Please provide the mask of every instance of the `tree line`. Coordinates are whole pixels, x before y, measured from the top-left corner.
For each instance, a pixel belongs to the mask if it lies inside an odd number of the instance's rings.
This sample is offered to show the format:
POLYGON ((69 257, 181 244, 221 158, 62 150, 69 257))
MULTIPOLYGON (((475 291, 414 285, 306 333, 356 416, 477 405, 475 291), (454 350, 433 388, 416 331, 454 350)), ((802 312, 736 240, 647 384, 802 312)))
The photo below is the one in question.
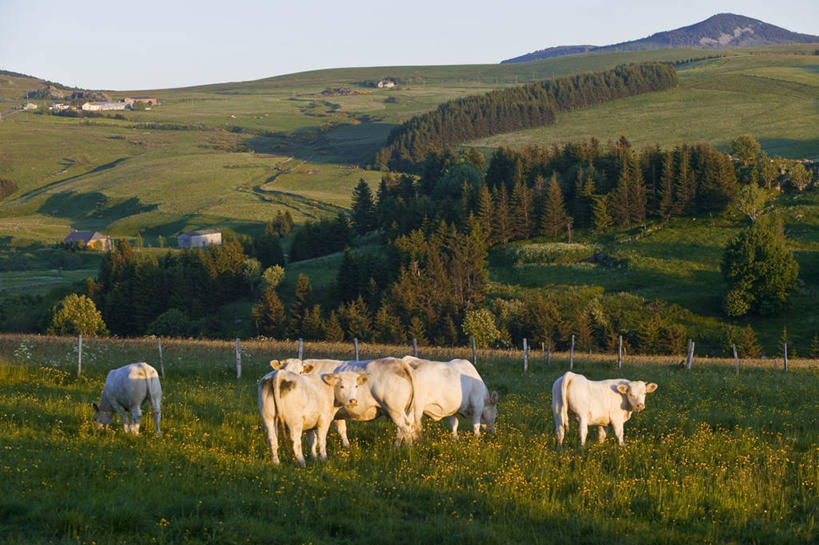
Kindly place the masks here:
POLYGON ((376 165, 381 168, 387 167, 393 171, 413 172, 428 154, 462 142, 501 133, 552 124, 558 112, 582 108, 642 93, 665 90, 677 85, 678 80, 673 65, 658 63, 638 63, 619 66, 610 70, 564 77, 452 100, 439 105, 436 110, 414 117, 392 130, 388 137, 386 146, 377 154, 376 165))

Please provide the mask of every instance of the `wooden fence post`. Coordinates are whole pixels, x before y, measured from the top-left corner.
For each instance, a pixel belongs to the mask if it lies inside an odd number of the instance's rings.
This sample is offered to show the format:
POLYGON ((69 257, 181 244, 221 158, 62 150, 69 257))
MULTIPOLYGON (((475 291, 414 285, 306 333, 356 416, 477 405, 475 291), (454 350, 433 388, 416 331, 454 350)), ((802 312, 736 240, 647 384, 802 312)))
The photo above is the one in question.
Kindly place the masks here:
POLYGON ((617 364, 618 368, 622 368, 622 335, 618 335, 618 345, 617 360, 617 364))
POLYGON ((573 333, 571 336, 570 357, 570 370, 574 369, 573 368, 573 361, 575 342, 575 336, 573 333))
POLYGON ((298 344, 298 358, 299 360, 303 360, 303 339, 299 337, 298 344))
POLYGON ((359 347, 358 340, 359 339, 355 338, 353 340, 354 344, 354 348, 355 356, 354 358, 356 362, 357 361, 359 360, 359 347))
POLYGON ((784 371, 787 372, 788 370, 788 344, 786 341, 783 345, 783 353, 784 371))
POLYGON ((477 364, 476 340, 474 336, 471 337, 472 357, 473 362, 472 360, 473 365, 477 364))
POLYGON ((241 378, 242 367, 241 360, 241 356, 240 339, 236 338, 235 350, 236 358, 236 363, 237 379, 241 378))
POLYGON ((160 364, 160 369, 162 378, 165 379, 164 361, 163 354, 161 339, 161 336, 157 336, 158 345, 158 349, 160 364))
POLYGON ((412 342, 412 355, 417 358, 418 356, 417 339, 413 337, 412 342))
POLYGON ((735 369, 737 376, 739 373, 739 362, 737 350, 735 343, 732 343, 732 348, 735 364, 735 369))
POLYGON ((547 352, 547 365, 550 365, 551 361, 551 340, 548 341, 547 352))
POLYGON ((523 356, 524 368, 524 372, 528 371, 528 349, 527 340, 525 337, 523 340, 523 356))
POLYGON ((695 348, 695 343, 693 339, 689 339, 689 344, 687 356, 686 361, 686 369, 691 369, 693 361, 694 350, 695 348))
POLYGON ((82 349, 83 345, 82 338, 82 334, 78 334, 78 367, 77 376, 79 377, 81 376, 82 368, 82 349))

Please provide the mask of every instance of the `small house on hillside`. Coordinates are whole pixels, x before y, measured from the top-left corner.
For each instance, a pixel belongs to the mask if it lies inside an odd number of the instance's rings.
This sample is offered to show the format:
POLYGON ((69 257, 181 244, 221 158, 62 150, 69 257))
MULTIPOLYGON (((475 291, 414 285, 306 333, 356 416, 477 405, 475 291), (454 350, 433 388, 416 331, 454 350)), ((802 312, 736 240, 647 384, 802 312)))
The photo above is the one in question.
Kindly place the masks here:
POLYGON ((64 244, 69 244, 80 243, 86 248, 98 250, 107 251, 112 248, 112 244, 110 236, 104 235, 98 232, 80 231, 74 231, 65 237, 63 241, 64 244))
POLYGON ((24 110, 29 111, 38 109, 38 105, 33 103, 26 103, 23 108, 24 110))
POLYGON ((179 248, 203 247, 211 245, 221 245, 222 241, 221 232, 217 229, 203 229, 180 234, 177 238, 177 244, 179 248))
POLYGON ((380 88, 391 88, 395 87, 396 83, 395 81, 389 78, 386 78, 381 80, 377 83, 377 87, 380 88))

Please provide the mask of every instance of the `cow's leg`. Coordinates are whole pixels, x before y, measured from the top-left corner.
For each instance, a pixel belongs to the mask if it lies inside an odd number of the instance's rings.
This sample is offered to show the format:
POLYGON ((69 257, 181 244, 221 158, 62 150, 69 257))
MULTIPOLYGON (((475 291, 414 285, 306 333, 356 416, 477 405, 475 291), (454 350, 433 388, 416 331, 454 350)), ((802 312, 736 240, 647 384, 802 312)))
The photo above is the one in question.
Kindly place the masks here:
POLYGON ((153 421, 155 425, 155 433, 158 437, 162 435, 160 429, 161 414, 159 410, 152 410, 152 415, 153 421))
POLYGON ((301 467, 305 467, 305 460, 303 455, 301 438, 302 434, 302 426, 298 424, 289 427, 289 431, 291 436, 291 440, 294 453, 298 463, 301 467))
POLYGON ((340 436, 342 443, 343 448, 350 448, 350 443, 347 436, 347 431, 346 420, 342 419, 337 419, 339 420, 335 420, 336 429, 340 436))
POLYGON ((459 421, 457 415, 451 415, 449 419, 451 434, 452 439, 458 441, 458 429, 459 421))
POLYGON ((606 426, 599 426, 599 430, 598 439, 599 443, 603 443, 605 441, 607 434, 606 430, 606 426))
POLYGON ((623 423, 613 422, 612 425, 613 430, 616 437, 620 446, 624 446, 624 432, 623 423))
POLYGON ((314 432, 317 438, 319 452, 321 460, 327 460, 326 443, 327 436, 329 429, 329 420, 327 424, 321 423, 314 432))
POLYGON ((473 415, 472 413, 473 432, 476 437, 480 437, 481 433, 481 419, 482 411, 483 407, 476 404, 472 408, 473 415))
POLYGON ((317 449, 316 434, 314 429, 306 431, 307 442, 308 448, 310 452, 311 459, 317 459, 317 449))
POLYGON ((396 426, 396 439, 394 445, 396 447, 400 446, 402 442, 406 442, 407 444, 411 445, 413 441, 413 427, 406 414, 401 410, 394 410, 388 407, 384 411, 396 426))
POLYGON ((565 435, 565 429, 562 423, 557 423, 556 426, 557 450, 560 451, 562 450, 562 446, 565 435))
POLYGON ((585 447, 586 440, 588 432, 588 421, 581 418, 579 421, 579 435, 580 439, 581 447, 585 447))
POLYGON ((271 452, 273 463, 277 465, 280 463, 278 452, 278 447, 277 426, 274 417, 265 415, 263 419, 264 426, 267 434, 267 439, 271 452))
POLYGON ((114 409, 120 417, 122 422, 125 433, 129 433, 130 429, 129 418, 124 409, 119 403, 113 401, 112 405, 114 409))
POLYGON ((139 435, 139 430, 141 422, 141 418, 142 414, 140 405, 135 406, 130 408, 130 422, 131 420, 130 431, 135 435, 139 435))

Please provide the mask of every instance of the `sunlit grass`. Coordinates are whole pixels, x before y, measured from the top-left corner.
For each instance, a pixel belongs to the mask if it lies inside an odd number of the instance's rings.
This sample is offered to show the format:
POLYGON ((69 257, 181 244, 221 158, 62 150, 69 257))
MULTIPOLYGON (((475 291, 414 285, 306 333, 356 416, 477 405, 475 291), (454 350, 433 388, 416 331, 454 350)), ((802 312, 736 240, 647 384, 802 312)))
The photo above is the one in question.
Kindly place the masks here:
MULTIPOLYGON (((268 368, 265 359, 293 355, 295 343, 244 342, 242 379, 236 379, 233 343, 166 341, 162 438, 125 436, 120 429, 101 433, 92 429, 90 402, 98 399, 106 370, 141 358, 157 366, 154 340, 88 340, 83 376, 77 379, 74 339, 0 336, 0 511, 2 540, 9 543, 257 543, 385 543, 504 543, 549 541, 599 543, 709 542, 812 543, 817 537, 815 521, 819 459, 816 432, 819 386, 815 360, 786 374, 780 369, 743 367, 739 376, 725 365, 699 365, 689 371, 675 369, 655 359, 629 360, 623 370, 612 369, 612 360, 576 360, 574 369, 594 379, 617 376, 654 381, 661 387, 648 398, 647 409, 626 423, 626 446, 620 449, 612 438, 600 446, 592 429, 587 452, 580 452, 574 424, 564 454, 555 454, 550 385, 568 367, 565 359, 556 356, 549 368, 538 358, 524 375, 519 354, 480 352, 478 367, 489 387, 500 392, 501 399, 498 435, 475 439, 465 432, 458 443, 450 441, 445 422, 427 422, 425 441, 411 449, 392 447, 393 428, 385 421, 350 424, 351 449, 343 451, 334 430, 329 437, 329 460, 298 469, 284 442, 281 467, 271 466, 256 406, 255 382, 268 368)), ((349 344, 307 346, 308 355, 349 357, 349 344)), ((362 358, 381 352, 401 355, 402 347, 362 346, 362 358)), ((422 354, 442 359, 467 351, 433 352, 422 347, 422 354)))

